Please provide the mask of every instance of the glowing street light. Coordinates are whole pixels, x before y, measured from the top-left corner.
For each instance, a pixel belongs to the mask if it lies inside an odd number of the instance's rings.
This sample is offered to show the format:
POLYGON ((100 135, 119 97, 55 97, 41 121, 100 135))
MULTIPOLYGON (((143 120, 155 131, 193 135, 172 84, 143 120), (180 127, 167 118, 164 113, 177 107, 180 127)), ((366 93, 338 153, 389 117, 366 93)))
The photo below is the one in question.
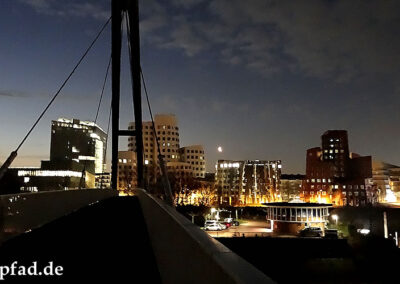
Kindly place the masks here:
POLYGON ((217 150, 219 153, 223 152, 223 149, 220 145, 219 147, 218 145, 217 150))
POLYGON ((336 225, 338 225, 338 219, 339 219, 338 215, 334 214, 333 216, 332 214, 332 219, 335 220, 336 225))

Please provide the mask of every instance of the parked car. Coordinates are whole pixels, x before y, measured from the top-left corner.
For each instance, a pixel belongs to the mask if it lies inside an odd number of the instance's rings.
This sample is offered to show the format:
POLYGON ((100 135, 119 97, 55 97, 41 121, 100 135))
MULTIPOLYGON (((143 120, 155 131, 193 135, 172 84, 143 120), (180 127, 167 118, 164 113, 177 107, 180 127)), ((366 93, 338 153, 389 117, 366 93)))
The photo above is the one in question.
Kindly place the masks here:
POLYGON ((334 229, 325 229, 325 236, 323 237, 333 239, 338 239, 338 230, 334 229))
POLYGON ((222 228, 222 230, 224 230, 228 228, 228 227, 225 222, 219 222, 219 223, 222 228))
POLYGON ((223 229, 223 226, 216 220, 207 220, 206 222, 205 220, 204 228, 205 230, 218 231, 223 229))
POLYGON ((322 237, 323 234, 321 228, 317 227, 306 227, 300 231, 300 236, 303 237, 322 237))
POLYGON ((226 228, 232 227, 231 226, 234 224, 227 222, 222 222, 220 223, 226 226, 226 228))
POLYGON ((233 218, 226 218, 225 217, 224 222, 227 222, 231 224, 231 226, 239 226, 239 222, 233 218))

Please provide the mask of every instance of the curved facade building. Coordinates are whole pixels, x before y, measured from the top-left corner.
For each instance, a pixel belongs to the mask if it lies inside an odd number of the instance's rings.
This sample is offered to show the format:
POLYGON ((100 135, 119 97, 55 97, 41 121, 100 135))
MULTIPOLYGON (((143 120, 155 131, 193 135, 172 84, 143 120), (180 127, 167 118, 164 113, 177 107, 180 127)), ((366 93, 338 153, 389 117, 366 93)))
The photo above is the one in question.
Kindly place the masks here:
POLYGON ((205 155, 204 150, 202 145, 191 145, 193 146, 188 146, 180 148, 179 151, 181 161, 190 164, 193 172, 193 177, 198 178, 205 178, 206 169, 205 162, 205 155))
MULTIPOLYGON (((161 154, 163 155, 166 162, 179 161, 179 130, 176 117, 173 115, 160 114, 155 116, 154 120, 156 132, 159 141, 161 154)), ((143 123, 143 138, 144 154, 145 164, 152 165, 158 165, 158 153, 156 139, 153 131, 152 122, 148 121, 143 123)), ((135 137, 128 137, 128 151, 136 151, 136 144, 135 137)), ((130 130, 134 130, 135 126, 134 122, 130 122, 128 129, 130 130)))
POLYGON ((309 203, 275 202, 273 203, 266 203, 267 214, 266 219, 270 221, 273 230, 283 233, 290 233, 297 234, 302 229, 307 226, 314 227, 320 227, 323 231, 328 220, 329 213, 329 209, 333 204, 309 203))

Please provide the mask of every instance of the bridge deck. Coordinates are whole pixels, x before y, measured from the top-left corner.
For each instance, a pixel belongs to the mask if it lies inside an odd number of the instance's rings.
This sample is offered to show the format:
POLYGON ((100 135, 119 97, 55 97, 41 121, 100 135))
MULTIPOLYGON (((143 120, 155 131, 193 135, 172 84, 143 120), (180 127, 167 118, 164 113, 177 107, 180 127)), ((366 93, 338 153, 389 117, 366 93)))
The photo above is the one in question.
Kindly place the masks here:
MULTIPOLYGON (((160 278, 153 252, 149 239, 139 200, 135 197, 114 197, 88 206, 32 231, 7 241, 0 249, 0 265, 9 265, 16 260, 18 264, 31 265, 33 261, 37 261, 39 266, 46 266, 50 260, 56 265, 62 265, 64 269, 63 279, 71 283, 75 280, 88 280, 92 283, 97 280, 112 280, 116 282, 138 281, 145 278, 148 283, 160 283, 160 278)), ((60 278, 45 277, 46 280, 56 280, 60 278)), ((20 276, 14 280, 21 280, 20 276)), ((12 276, 6 279, 11 280, 12 276)))

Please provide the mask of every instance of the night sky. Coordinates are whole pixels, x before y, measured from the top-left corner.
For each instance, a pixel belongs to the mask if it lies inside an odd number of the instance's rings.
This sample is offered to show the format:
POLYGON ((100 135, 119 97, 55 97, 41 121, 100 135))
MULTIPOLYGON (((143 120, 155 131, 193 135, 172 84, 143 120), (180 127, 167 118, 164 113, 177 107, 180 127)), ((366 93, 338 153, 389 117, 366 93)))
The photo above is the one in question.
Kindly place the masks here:
MULTIPOLYGON (((400 1, 344 0, 340 1, 196 0, 140 1, 141 19, 142 66, 147 82, 154 113, 175 113, 179 119, 181 145, 201 144, 205 146, 208 170, 213 170, 216 159, 281 159, 284 173, 304 173, 306 149, 320 145, 320 135, 327 129, 345 129, 349 131, 350 150, 395 164, 400 164, 400 1), (224 149, 223 154, 216 151, 220 144, 224 149)), ((109 16, 110 1, 90 0, 0 0, 0 162, 4 160, 17 145, 109 16)), ((50 121, 59 117, 71 117, 87 120, 94 119, 101 87, 110 53, 110 31, 109 26, 75 75, 22 148, 13 166, 39 166, 40 160, 49 158, 50 136, 50 121)), ((125 44, 124 47, 122 89, 122 108, 121 127, 132 121, 130 84, 125 44)), ((110 84, 108 84, 99 119, 99 125, 106 128, 110 96, 110 84)), ((144 120, 149 118, 147 108, 144 108, 144 120)), ((126 147, 126 141, 121 141, 121 151, 126 147)))

